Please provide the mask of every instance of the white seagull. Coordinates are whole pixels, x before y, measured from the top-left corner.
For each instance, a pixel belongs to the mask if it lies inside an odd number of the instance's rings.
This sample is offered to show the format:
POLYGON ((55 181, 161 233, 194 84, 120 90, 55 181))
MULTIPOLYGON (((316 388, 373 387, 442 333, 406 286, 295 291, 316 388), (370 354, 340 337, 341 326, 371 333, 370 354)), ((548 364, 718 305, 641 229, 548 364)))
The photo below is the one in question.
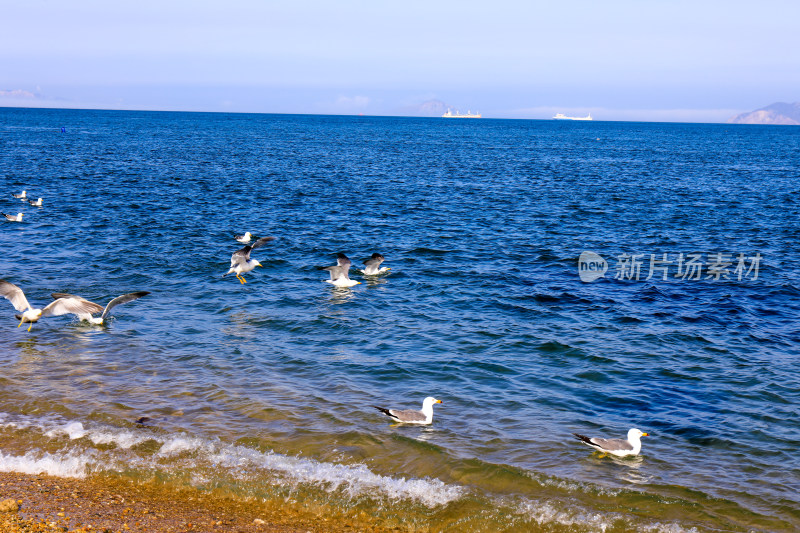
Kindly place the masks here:
POLYGON ((222 275, 224 276, 228 274, 234 272, 241 284, 247 283, 242 274, 252 270, 257 266, 263 266, 260 262, 254 259, 250 260, 250 254, 251 250, 261 247, 266 243, 275 239, 275 237, 263 237, 255 242, 252 246, 248 245, 233 253, 231 257, 231 265, 229 271, 222 275))
POLYGON ((26 191, 24 190, 19 194, 12 193, 12 195, 13 197, 24 201, 26 198, 26 191))
POLYGON ((386 259, 379 253, 373 253, 370 259, 364 260, 365 266, 363 273, 366 275, 377 275, 385 273, 389 271, 391 267, 380 267, 380 264, 386 259))
POLYGON ((65 306, 63 299, 58 299, 52 302, 42 309, 34 308, 27 300, 22 290, 15 285, 5 280, 0 279, 0 295, 9 300, 17 311, 22 312, 22 315, 15 315, 20 321, 18 328, 25 322, 29 322, 28 332, 30 332, 33 324, 44 316, 61 315, 69 313, 77 314, 82 313, 86 313, 90 314, 102 311, 102 307, 87 301, 82 302, 78 305, 74 306, 70 305, 65 306))
POLYGON ((376 409, 380 411, 394 420, 401 423, 411 424, 430 425, 433 420, 433 405, 437 403, 442 403, 442 401, 428 396, 423 402, 422 409, 420 411, 411 409, 405 410, 389 409, 373 406, 376 409))
POLYGON ((137 291, 119 296, 112 299, 104 308, 100 305, 89 301, 79 296, 65 293, 52 293, 52 297, 56 300, 52 303, 60 302, 59 309, 64 311, 50 313, 55 315, 64 314, 76 314, 80 320, 86 321, 94 325, 103 325, 112 308, 118 305, 129 302, 150 294, 148 291, 137 291), (86 312, 87 304, 93 306, 94 311, 86 312), (92 315, 102 311, 101 317, 93 317, 92 315))
POLYGON ((9 215, 4 213, 0 213, 0 215, 4 216, 8 221, 17 222, 22 222, 23 215, 24 214, 20 212, 15 216, 9 215))
POLYGON ((41 197, 37 199, 39 200, 34 201, 29 199, 27 200, 30 205, 32 206, 41 207, 43 199, 41 197))
POLYGON ((618 439, 591 438, 580 434, 572 433, 576 438, 586 444, 604 453, 613 455, 619 457, 623 457, 631 455, 635 456, 639 454, 641 450, 641 444, 640 437, 650 435, 646 433, 635 428, 628 430, 627 440, 618 439))
POLYGON ((322 280, 324 281, 338 287, 351 287, 361 283, 349 278, 349 270, 352 263, 343 252, 342 253, 337 254, 337 265, 334 266, 324 267, 324 269, 329 271, 331 278, 330 280, 322 280))
POLYGON ((243 244, 247 244, 251 241, 252 237, 251 233, 249 231, 242 235, 236 235, 234 236, 235 240, 243 244))

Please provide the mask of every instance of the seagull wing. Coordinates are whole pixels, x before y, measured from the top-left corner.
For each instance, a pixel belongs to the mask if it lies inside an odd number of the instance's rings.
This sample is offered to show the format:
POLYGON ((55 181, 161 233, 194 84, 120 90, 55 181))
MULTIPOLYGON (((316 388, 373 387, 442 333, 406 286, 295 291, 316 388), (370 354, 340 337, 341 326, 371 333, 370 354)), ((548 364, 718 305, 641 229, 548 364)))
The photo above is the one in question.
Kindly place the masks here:
POLYGON ((407 410, 387 409, 375 406, 372 406, 390 417, 401 422, 411 423, 418 422, 423 422, 428 421, 426 417, 421 411, 413 410, 407 410))
POLYGON ((136 291, 138 292, 129 293, 119 296, 111 300, 107 305, 103 311, 101 318, 104 319, 109 313, 112 308, 118 305, 129 302, 150 294, 150 291, 136 291))
POLYGON ((633 447, 627 440, 621 439, 590 438, 591 443, 605 450, 612 451, 632 451, 633 447))
POLYGON ((103 311, 103 307, 98 304, 89 301, 80 297, 68 297, 66 298, 59 298, 55 300, 42 309, 42 316, 57 316, 66 314, 85 315, 91 315, 99 313, 103 311))
POLYGON ((575 433, 573 435, 578 439, 585 443, 602 451, 633 451, 633 446, 626 440, 620 439, 591 438, 575 433))
POLYGON ((239 264, 249 261, 251 251, 253 247, 248 245, 237 251, 232 254, 231 259, 231 267, 234 267, 239 264))
POLYGON ((337 257, 337 265, 347 270, 351 267, 352 263, 350 259, 343 254, 339 254, 337 257))
POLYGON ((259 239, 255 242, 254 242, 250 249, 255 249, 259 248, 268 242, 275 240, 275 237, 267 236, 269 237, 264 237, 259 239))
POLYGON ((347 277, 342 267, 336 266, 330 266, 328 267, 324 267, 324 269, 329 271, 331 277, 331 281, 335 281, 343 276, 347 277))
POLYGON ((79 296, 67 293, 51 293, 52 298, 56 300, 62 298, 71 298, 84 300, 86 299, 79 296))
POLYGON ((22 290, 12 283, 0 279, 0 295, 9 300, 17 311, 23 312, 31 307, 22 290))

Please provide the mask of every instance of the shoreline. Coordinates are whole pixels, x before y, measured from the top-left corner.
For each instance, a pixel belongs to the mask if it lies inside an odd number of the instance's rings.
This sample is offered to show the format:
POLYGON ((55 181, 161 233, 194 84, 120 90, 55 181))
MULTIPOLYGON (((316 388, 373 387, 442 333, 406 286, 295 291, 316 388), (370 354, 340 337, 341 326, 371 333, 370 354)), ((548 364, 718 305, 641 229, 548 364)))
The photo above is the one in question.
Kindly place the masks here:
POLYGON ((0 529, 5 533, 52 531, 87 532, 248 532, 291 533, 350 531, 380 532, 389 530, 355 517, 351 520, 326 516, 324 509, 308 509, 295 502, 268 502, 239 500, 224 494, 184 487, 175 488, 154 483, 139 483, 120 477, 100 476, 78 479, 0 471, 0 503, 0 529), (14 510, 7 500, 14 500, 18 509, 14 510))

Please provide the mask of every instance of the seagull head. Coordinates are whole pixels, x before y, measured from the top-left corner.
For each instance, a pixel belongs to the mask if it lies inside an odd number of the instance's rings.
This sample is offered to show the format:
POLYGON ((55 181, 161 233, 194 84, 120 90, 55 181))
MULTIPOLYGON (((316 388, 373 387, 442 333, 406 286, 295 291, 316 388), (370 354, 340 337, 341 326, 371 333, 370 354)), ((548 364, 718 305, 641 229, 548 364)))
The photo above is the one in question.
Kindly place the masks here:
POLYGON ((634 428, 633 428, 629 430, 628 435, 628 440, 631 441, 638 440, 640 437, 645 436, 649 436, 649 434, 638 429, 634 428))
POLYGON ((423 403, 423 407, 432 406, 437 403, 442 403, 442 401, 437 399, 433 397, 426 397, 423 403))
POLYGON ((257 260, 253 260, 254 265, 259 267, 263 267, 263 265, 257 260))

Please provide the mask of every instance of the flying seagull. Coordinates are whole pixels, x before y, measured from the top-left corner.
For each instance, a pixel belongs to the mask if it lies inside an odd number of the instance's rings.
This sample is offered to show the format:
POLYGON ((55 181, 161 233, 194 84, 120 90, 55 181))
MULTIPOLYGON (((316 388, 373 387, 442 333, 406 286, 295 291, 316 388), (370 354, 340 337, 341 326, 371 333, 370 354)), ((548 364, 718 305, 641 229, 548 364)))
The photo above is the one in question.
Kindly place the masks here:
POLYGON ((129 302, 150 294, 148 291, 137 291, 119 296, 112 299, 104 308, 100 305, 89 301, 79 296, 65 293, 52 293, 52 297, 56 300, 52 303, 60 302, 60 308, 64 312, 54 313, 51 314, 76 314, 80 320, 86 321, 95 325, 103 325, 112 308, 118 305, 129 302), (93 306, 97 310, 90 312, 85 311, 87 304, 93 306), (93 317, 92 315, 102 311, 101 317, 93 317))
POLYGON ((254 259, 250 260, 250 254, 251 250, 261 247, 266 243, 275 239, 275 237, 264 237, 257 240, 252 246, 248 245, 233 253, 231 257, 231 265, 229 271, 222 275, 224 276, 230 273, 235 272, 237 278, 243 285, 246 281, 242 274, 251 271, 257 266, 262 266, 260 262, 254 259))
POLYGON ((32 206, 41 207, 43 199, 41 197, 37 199, 39 200, 34 201, 29 199, 27 200, 30 205, 32 206))
POLYGON ((22 222, 23 215, 24 214, 20 212, 15 216, 9 215, 4 213, 0 213, 0 215, 4 216, 8 221, 17 222, 22 222))
POLYGON ((363 273, 366 275, 375 275, 382 274, 389 271, 391 269, 388 267, 380 267, 380 264, 386 259, 379 253, 373 253, 370 259, 364 260, 365 266, 363 273))
POLYGON ((22 290, 15 285, 5 280, 0 280, 0 295, 10 301, 16 310, 23 313, 20 315, 15 315, 20 321, 18 328, 25 322, 29 322, 28 332, 30 332, 33 324, 38 321, 41 317, 46 316, 61 315, 69 313, 78 314, 88 314, 97 313, 103 310, 102 307, 87 301, 80 302, 80 305, 70 306, 65 306, 63 299, 58 299, 52 302, 42 309, 34 308, 27 300, 22 290))
POLYGON ((431 425, 433 418, 433 405, 437 403, 442 403, 442 401, 428 396, 423 402, 422 409, 419 411, 411 409, 405 410, 387 409, 380 407, 372 406, 399 423, 427 425, 431 425))
POLYGON ((26 198, 26 191, 24 190, 19 194, 12 193, 12 195, 13 197, 24 201, 26 198))
POLYGON ((646 433, 635 428, 628 430, 627 440, 618 439, 591 438, 576 433, 572 433, 577 439, 590 446, 604 453, 622 457, 639 454, 641 449, 641 444, 640 437, 650 435, 646 433))
POLYGON ((249 231, 242 235, 236 235, 234 236, 235 240, 243 244, 247 244, 251 241, 252 237, 251 233, 249 231))

